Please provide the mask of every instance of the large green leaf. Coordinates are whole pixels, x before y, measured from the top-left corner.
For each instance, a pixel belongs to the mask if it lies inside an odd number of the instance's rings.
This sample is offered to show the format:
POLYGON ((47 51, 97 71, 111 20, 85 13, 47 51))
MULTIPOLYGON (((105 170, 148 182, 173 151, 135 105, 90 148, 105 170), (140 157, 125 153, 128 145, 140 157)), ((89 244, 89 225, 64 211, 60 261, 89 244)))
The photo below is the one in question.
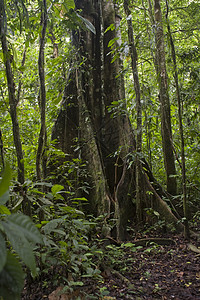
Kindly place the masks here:
POLYGON ((9 165, 7 163, 5 169, 6 170, 4 170, 2 178, 0 182, 0 197, 2 196, 8 191, 10 183, 11 177, 11 170, 9 165))
MULTIPOLYGON (((0 205, 4 205, 9 199, 9 190, 7 190, 0 198, 0 205)), ((1 183, 0 185, 1 187, 1 183)))
POLYGON ((32 244, 41 243, 39 244, 43 243, 42 237, 39 231, 33 223, 29 217, 22 214, 14 214, 7 217, 6 218, 1 224, 3 225, 4 229, 5 232, 13 248, 17 253, 25 264, 30 268, 33 276, 37 275, 36 274, 36 267, 32 246, 32 244))
POLYGON ((74 9, 75 7, 75 5, 74 0, 66 0, 65 4, 66 4, 68 9, 71 10, 69 9, 74 9))
POLYGON ((88 29, 94 34, 96 34, 96 30, 93 24, 88 20, 77 13, 76 13, 78 17, 82 20, 86 27, 88 29))
POLYGON ((5 206, 4 205, 0 205, 0 215, 10 215, 11 213, 9 209, 5 206))
POLYGON ((6 262, 7 251, 6 250, 6 245, 5 240, 2 234, 0 232, 0 272, 1 272, 6 262))
POLYGON ((30 218, 30 217, 27 216, 22 214, 12 214, 6 218, 6 222, 9 222, 13 227, 16 233, 17 231, 21 233, 22 233, 27 240, 33 243, 38 243, 42 244, 43 242, 42 237, 38 229, 34 224, 30 218))
POLYGON ((11 222, 7 220, 6 221, 2 221, 2 225, 4 226, 5 232, 9 241, 16 252, 24 263, 29 267, 34 277, 36 274, 36 265, 32 247, 28 240, 24 234, 23 230, 19 230, 23 227, 17 226, 14 225, 16 224, 11 222))
POLYGON ((59 192, 65 188, 61 185, 55 184, 57 185, 54 185, 51 189, 53 196, 54 196, 59 192))
POLYGON ((61 219, 54 219, 50 221, 46 224, 43 226, 43 229, 45 234, 49 234, 56 229, 59 224, 63 222, 63 219, 59 218, 61 219))
POLYGON ((20 295, 22 291, 24 284, 24 274, 21 266, 19 262, 14 255, 9 252, 8 251, 6 263, 3 270, 0 273, 0 297, 3 297, 4 300, 19 300, 21 299, 20 295))

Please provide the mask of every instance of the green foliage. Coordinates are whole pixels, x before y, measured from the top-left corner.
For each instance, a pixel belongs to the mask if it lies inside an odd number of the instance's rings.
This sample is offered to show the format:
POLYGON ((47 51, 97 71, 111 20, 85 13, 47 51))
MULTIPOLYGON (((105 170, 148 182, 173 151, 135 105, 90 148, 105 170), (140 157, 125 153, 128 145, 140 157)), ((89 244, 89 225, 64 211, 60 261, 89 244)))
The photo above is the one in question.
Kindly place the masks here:
MULTIPOLYGON (((76 61, 77 51, 69 43, 69 31, 81 28, 96 34, 94 25, 79 13, 74 11, 75 5, 73 0, 60 1, 56 0, 49 3, 47 36, 45 50, 45 74, 47 98, 46 120, 47 134, 47 167, 50 175, 42 182, 36 182, 35 161, 40 126, 39 115, 38 46, 40 32, 41 12, 40 1, 11 1, 6 5, 9 48, 13 59, 12 65, 17 95, 22 82, 17 109, 23 146, 26 182, 22 186, 31 205, 33 218, 42 233, 42 237, 29 218, 20 213, 23 197, 16 191, 20 184, 15 182, 10 186, 11 172, 7 165, 0 186, 0 293, 6 299, 18 299, 23 286, 24 274, 21 267, 21 260, 31 271, 33 276, 36 276, 36 263, 34 258, 35 250, 39 259, 40 275, 48 273, 50 268, 55 270, 53 285, 63 281, 70 289, 82 284, 83 277, 100 278, 100 264, 106 264, 123 272, 127 272, 129 263, 124 262, 123 249, 131 252, 138 251, 132 243, 125 243, 120 247, 113 245, 105 246, 102 234, 104 223, 104 216, 88 219, 82 211, 82 207, 89 204, 82 194, 87 195, 89 190, 86 164, 77 158, 71 159, 63 152, 55 147, 56 142, 50 141, 52 128, 58 113, 63 96, 69 70, 79 67, 76 61), (58 48, 58 57, 53 57, 53 51, 56 44, 58 48), (25 48, 26 50, 25 64, 21 65, 25 48), (44 239, 44 245, 39 248, 36 244, 41 243, 44 239), (38 217, 42 211, 43 219, 38 217)), ((169 19, 176 48, 178 69, 181 91, 186 151, 187 187, 191 203, 192 211, 198 211, 200 195, 199 190, 200 164, 200 122, 199 105, 200 101, 199 42, 199 4, 195 1, 189 2, 172 0, 170 4, 169 19)), ((136 0, 133 8, 130 4, 135 40, 138 53, 138 66, 143 114, 143 156, 148 162, 157 180, 164 186, 166 180, 162 149, 160 107, 156 74, 154 64, 155 52, 154 29, 149 19, 147 3, 136 0)), ((115 99, 108 110, 114 119, 128 112, 133 127, 136 127, 136 109, 135 94, 127 36, 126 20, 123 10, 123 1, 117 1, 122 18, 121 22, 122 44, 119 46, 120 39, 116 36, 108 42, 113 63, 119 58, 123 61, 124 67, 122 71, 125 79, 126 99, 115 99)), ((2 55, 0 51, 0 120, 3 139, 3 151, 11 166, 13 179, 17 178, 17 163, 12 134, 12 125, 9 112, 7 85, 2 55)), ((177 157, 180 158, 180 138, 178 125, 176 92, 174 86, 174 73, 165 20, 164 23, 167 68, 169 80, 169 92, 171 103, 172 134, 177 157)), ((146 228, 146 233, 152 230, 164 230, 166 225, 156 210, 148 209, 147 214, 155 222, 146 228)), ((129 169, 135 162, 135 153, 129 153, 127 160, 129 169)), ((198 213, 194 213, 191 222, 198 228, 200 218, 198 213)), ((179 188, 181 185, 181 169, 177 161, 179 188)), ((111 24, 104 33, 116 30, 115 25, 111 24)), ((101 290, 102 296, 108 294, 104 286, 101 290)), ((157 251, 155 244, 146 251, 157 251)), ((118 156, 121 149, 113 155, 118 156)), ((162 7, 165 11, 165 2, 162 7)))
POLYGON ((4 233, 5 232, 8 239, 12 246, 15 251, 23 261, 30 269, 34 277, 36 274, 36 266, 33 251, 33 246, 37 243, 42 243, 42 239, 37 229, 32 222, 30 218, 24 215, 18 214, 15 214, 8 216, 3 220, 1 222, 3 229, 4 233))
MULTIPOLYGON (((21 266, 18 256, 20 257, 21 261, 25 263, 30 270, 33 276, 36 276, 36 267, 35 260, 33 252, 33 247, 38 243, 42 244, 43 242, 42 238, 38 230, 32 222, 30 218, 22 214, 11 214, 10 210, 5 206, 1 204, 0 211, 0 296, 7 300, 12 299, 20 299, 20 295, 24 284, 24 273, 21 266)), ((2 194, 4 197, 2 203, 6 204, 9 199, 9 194, 6 192, 10 184, 11 172, 9 166, 7 165, 2 179, 0 183, 0 195, 2 201, 2 194)))
POLYGON ((5 195, 9 188, 11 177, 11 170, 9 165, 8 164, 5 168, 2 179, 1 178, 0 187, 0 204, 4 204, 7 203, 3 201, 6 201, 1 197, 5 195))
POLYGON ((23 288, 24 284, 24 279, 25 275, 20 264, 18 259, 11 253, 7 250, 6 261, 6 262, 3 269, 0 273, 0 295, 3 299, 7 300, 11 300, 15 299, 16 300, 20 300, 21 298, 21 292, 23 288))
POLYGON ((79 280, 82 273, 82 277, 98 277, 100 273, 92 259, 92 255, 88 239, 89 232, 94 224, 94 222, 87 221, 82 211, 76 209, 70 206, 64 205, 61 206, 60 203, 54 206, 54 218, 51 217, 48 221, 42 221, 40 225, 41 231, 43 235, 45 246, 38 254, 42 262, 41 271, 44 272, 51 266, 58 268, 63 272, 62 278, 59 278, 59 271, 54 278, 56 284, 60 280, 63 282, 67 283, 71 273, 74 281, 79 280))

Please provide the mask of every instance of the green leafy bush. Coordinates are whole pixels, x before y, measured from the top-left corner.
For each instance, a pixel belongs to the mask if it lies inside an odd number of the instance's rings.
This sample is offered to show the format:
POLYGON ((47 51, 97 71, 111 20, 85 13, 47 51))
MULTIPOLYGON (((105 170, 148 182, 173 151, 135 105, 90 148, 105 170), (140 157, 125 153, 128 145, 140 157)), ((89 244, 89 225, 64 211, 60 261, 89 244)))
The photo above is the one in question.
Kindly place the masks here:
POLYGON ((43 242, 41 235, 29 217, 24 215, 21 213, 11 214, 10 210, 5 205, 9 198, 9 189, 11 174, 10 166, 7 166, 0 183, 0 297, 6 300, 20 299, 20 295, 24 285, 24 274, 20 260, 30 269, 33 277, 36 276, 36 265, 34 256, 33 247, 38 243, 42 244, 43 242))
POLYGON ((56 271, 53 280, 54 284, 62 283, 70 285, 70 281, 74 282, 79 281, 81 277, 91 277, 95 278, 99 276, 100 272, 93 260, 95 249, 91 250, 88 238, 89 232, 94 223, 86 220, 83 212, 73 207, 59 203, 54 206, 54 214, 51 215, 51 219, 41 222, 40 226, 45 246, 38 253, 42 264, 41 268, 41 272, 48 272, 49 268, 54 268, 56 271))

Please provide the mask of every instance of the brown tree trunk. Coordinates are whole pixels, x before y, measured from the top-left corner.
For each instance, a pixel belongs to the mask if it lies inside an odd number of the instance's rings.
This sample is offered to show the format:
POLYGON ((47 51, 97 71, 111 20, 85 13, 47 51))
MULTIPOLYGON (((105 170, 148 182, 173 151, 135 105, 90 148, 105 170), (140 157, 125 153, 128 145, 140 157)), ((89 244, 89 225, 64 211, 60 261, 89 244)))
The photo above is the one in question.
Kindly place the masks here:
POLYGON ((107 30, 111 25, 116 23, 118 17, 115 13, 113 1, 102 1, 102 12, 104 31, 108 31, 104 34, 103 41, 103 48, 104 54, 103 67, 104 99, 104 123, 102 137, 102 150, 105 170, 111 196, 115 204, 115 215, 118 221, 117 226, 117 239, 123 239, 125 235, 125 230, 128 220, 133 219, 135 212, 131 199, 135 190, 135 183, 133 188, 132 183, 136 180, 132 177, 136 175, 127 167, 129 163, 128 158, 129 153, 133 153, 135 150, 135 142, 129 120, 126 112, 124 83, 122 75, 119 76, 121 68, 119 59, 114 60, 108 43, 116 37, 116 25, 114 30, 107 30), (114 102, 116 106, 113 111, 110 109, 112 106, 114 102))
POLYGON ((20 131, 19 126, 17 115, 17 100, 15 94, 15 86, 13 73, 11 65, 11 54, 8 48, 7 40, 6 35, 6 14, 4 5, 4 1, 0 1, 0 35, 2 47, 3 55, 4 62, 6 70, 6 74, 8 90, 9 98, 10 113, 12 121, 12 125, 14 142, 16 150, 17 159, 18 167, 18 181, 20 185, 20 193, 23 198, 22 206, 23 208, 23 212, 28 215, 32 215, 31 214, 30 204, 23 189, 23 185, 25 180, 24 167, 24 163, 22 147, 20 135, 20 131))
POLYGON ((0 128, 0 153, 1 157, 2 169, 0 170, 3 170, 5 166, 4 153, 3 145, 2 132, 0 128))
POLYGON ((53 31, 53 26, 51 26, 50 30, 49 28, 49 32, 48 36, 50 39, 52 43, 53 47, 53 58, 57 58, 58 56, 58 44, 56 43, 56 39, 54 34, 53 31))
POLYGON ((184 235, 185 233, 185 238, 189 238, 190 235, 189 226, 188 220, 189 216, 189 210, 187 197, 186 182, 186 177, 185 156, 185 151, 184 138, 183 125, 182 116, 181 95, 179 85, 178 71, 176 58, 176 54, 175 47, 172 35, 169 21, 168 16, 169 8, 167 0, 166 1, 166 6, 167 10, 166 17, 168 32, 171 47, 172 57, 174 68, 174 77, 176 89, 178 107, 179 127, 181 142, 181 157, 182 163, 181 167, 182 173, 182 181, 183 201, 183 207, 185 220, 184 224, 185 226, 184 235))
POLYGON ((162 140, 163 146, 164 162, 167 178, 167 190, 171 195, 176 195, 177 191, 176 174, 175 162, 173 150, 172 139, 171 121, 170 108, 170 104, 168 90, 168 82, 166 66, 165 55, 165 50, 163 29, 162 20, 162 16, 160 4, 160 0, 154 0, 155 27, 156 51, 157 52, 156 61, 157 66, 156 67, 158 74, 158 79, 160 92, 159 96, 161 105, 161 122, 162 140))
MULTIPOLYGON (((17 97, 16 102, 17 100, 17 106, 20 100, 22 85, 22 78, 21 78, 23 74, 23 71, 20 72, 20 76, 17 92, 17 97)), ((22 68, 25 64, 26 56, 26 49, 25 47, 23 54, 22 63, 21 61, 21 66, 22 68)))
POLYGON ((45 83, 44 58, 44 54, 45 40, 47 24, 47 11, 46 0, 43 0, 42 6, 41 19, 42 28, 40 40, 40 48, 39 53, 38 64, 40 83, 40 92, 39 99, 40 109, 41 125, 39 137, 38 142, 38 146, 36 158, 36 167, 37 179, 40 180, 42 179, 41 169, 41 165, 42 155, 44 155, 44 151, 46 138, 45 139, 46 133, 46 94, 45 83))
POLYGON ((107 184, 105 180, 105 171, 102 166, 101 144, 100 146, 102 125, 102 70, 101 58, 102 38, 102 25, 100 22, 100 17, 101 3, 97 1, 92 12, 86 12, 89 7, 80 1, 76 1, 76 9, 83 9, 82 15, 90 21, 94 22, 96 30, 96 36, 89 31, 72 32, 72 42, 78 51, 76 51, 76 59, 75 66, 72 65, 73 72, 69 73, 62 103, 62 107, 52 132, 52 139, 57 139, 57 146, 64 152, 68 154, 67 160, 75 157, 81 159, 87 163, 87 170, 89 175, 87 179, 89 187, 89 195, 83 194, 88 198, 89 204, 87 209, 96 214, 110 214, 110 198, 107 184), (90 15, 96 10, 94 16, 90 15), (80 63, 82 67, 77 67, 80 63))
POLYGON ((143 202, 142 187, 141 185, 142 181, 141 179, 142 175, 142 169, 140 159, 141 159, 142 149, 142 111, 140 95, 141 95, 140 90, 140 86, 138 73, 137 62, 137 51, 135 45, 133 30, 132 20, 131 16, 131 12, 129 8, 129 0, 124 0, 124 8, 127 19, 128 31, 128 36, 129 46, 131 57, 131 63, 134 81, 134 86, 136 97, 136 105, 137 119, 136 150, 136 215, 139 222, 141 222, 143 218, 143 209, 142 200, 143 202))
MULTIPOLYGON (((69 74, 69 79, 67 83, 61 108, 52 133, 52 139, 57 139, 57 146, 72 157, 80 157, 87 165, 89 189, 88 199, 90 212, 97 214, 107 214, 108 218, 112 212, 117 220, 116 232, 117 239, 124 239, 126 236, 126 227, 129 221, 133 221, 135 217, 135 206, 133 202, 135 195, 136 184, 135 165, 132 161, 136 150, 136 143, 133 131, 126 111, 124 83, 123 78, 120 72, 121 68, 119 56, 114 57, 115 37, 119 33, 117 27, 113 30, 109 30, 110 26, 120 23, 118 17, 115 13, 113 1, 101 0, 90 1, 93 10, 88 11, 87 1, 76 0, 76 9, 82 9, 82 16, 92 23, 95 27, 96 31, 96 35, 89 31, 85 31, 81 30, 73 33, 73 43, 76 48, 76 60, 76 69, 69 74), (112 52, 109 46, 110 40, 114 40, 112 52), (78 140, 78 145, 74 140, 78 140)), ((166 218, 170 216, 175 224, 177 220, 170 210, 161 198, 156 192, 143 171, 141 177, 142 193, 148 204, 151 205, 148 191, 154 190, 155 202, 163 217, 167 214, 166 218)), ((149 170, 149 175, 153 181, 153 176, 149 170)))

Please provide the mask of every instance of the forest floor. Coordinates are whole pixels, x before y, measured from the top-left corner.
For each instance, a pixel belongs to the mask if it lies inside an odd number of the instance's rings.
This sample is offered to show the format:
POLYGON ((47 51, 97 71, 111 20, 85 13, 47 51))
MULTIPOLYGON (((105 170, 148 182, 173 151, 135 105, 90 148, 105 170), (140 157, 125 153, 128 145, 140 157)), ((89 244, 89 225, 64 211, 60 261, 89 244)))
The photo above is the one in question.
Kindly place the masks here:
MULTIPOLYGON (((22 300, 34 300, 47 299, 51 300, 86 299, 134 299, 138 300, 147 299, 159 299, 166 300, 170 299, 181 300, 200 300, 200 253, 198 253, 200 244, 196 239, 191 239, 190 243, 197 247, 191 249, 188 245, 188 241, 185 240, 182 235, 171 234, 159 235, 154 232, 154 236, 150 232, 148 235, 136 237, 138 239, 142 238, 157 237, 168 238, 173 241, 173 245, 160 245, 156 243, 148 242, 143 246, 136 249, 132 245, 133 241, 126 242, 122 256, 117 258, 112 268, 105 263, 101 274, 102 278, 100 281, 88 278, 84 278, 84 285, 70 293, 66 293, 60 296, 57 295, 60 288, 53 288, 51 283, 45 288, 42 282, 35 281, 28 288, 26 285, 22 296, 22 300)), ((50 280, 47 273, 46 281, 50 280)))

